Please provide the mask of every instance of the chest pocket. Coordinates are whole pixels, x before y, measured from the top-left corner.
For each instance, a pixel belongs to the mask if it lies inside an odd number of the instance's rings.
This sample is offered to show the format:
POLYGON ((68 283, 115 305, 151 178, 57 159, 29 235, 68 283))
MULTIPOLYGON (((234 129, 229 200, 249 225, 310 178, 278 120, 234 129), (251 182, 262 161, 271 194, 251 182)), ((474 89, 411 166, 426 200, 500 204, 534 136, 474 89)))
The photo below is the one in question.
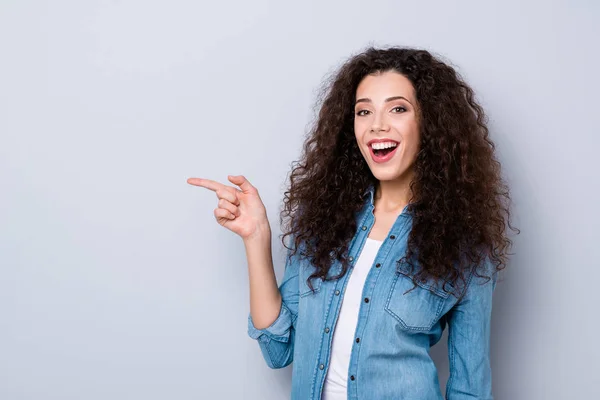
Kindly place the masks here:
MULTIPOLYGON (((397 270, 393 279, 386 304, 385 309, 390 315, 397 319, 403 329, 411 331, 429 331, 440 318, 449 294, 442 289, 441 284, 436 285, 434 281, 429 281, 423 282, 417 281, 417 285, 415 288, 412 279, 414 274, 410 272, 410 267, 401 263, 396 263, 397 270)), ((446 288, 452 292, 453 288, 451 285, 446 284, 446 288)))

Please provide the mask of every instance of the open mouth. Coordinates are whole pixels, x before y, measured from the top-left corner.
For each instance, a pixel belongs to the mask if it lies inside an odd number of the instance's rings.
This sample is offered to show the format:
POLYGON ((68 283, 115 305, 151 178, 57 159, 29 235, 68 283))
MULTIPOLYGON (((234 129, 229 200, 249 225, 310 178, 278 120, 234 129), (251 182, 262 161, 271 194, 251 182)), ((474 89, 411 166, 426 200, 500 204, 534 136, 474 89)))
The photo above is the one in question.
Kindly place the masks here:
POLYGON ((370 151, 372 158, 374 162, 379 163, 385 162, 391 159, 395 153, 398 147, 398 143, 388 143, 383 145, 379 144, 373 144, 369 146, 370 151))
POLYGON ((373 149, 373 152, 375 156, 379 157, 383 157, 387 155, 396 149, 395 146, 394 148, 380 149, 382 150, 373 149))

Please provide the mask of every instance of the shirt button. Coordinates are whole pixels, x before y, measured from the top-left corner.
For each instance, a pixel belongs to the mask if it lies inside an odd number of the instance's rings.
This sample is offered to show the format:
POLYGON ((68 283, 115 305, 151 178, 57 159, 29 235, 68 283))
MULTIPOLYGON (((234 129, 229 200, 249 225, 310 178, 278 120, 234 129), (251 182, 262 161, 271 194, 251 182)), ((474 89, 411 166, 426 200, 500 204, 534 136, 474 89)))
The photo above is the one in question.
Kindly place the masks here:
POLYGON ((382 265, 379 263, 378 263, 376 264, 376 268, 378 268, 382 265))
POLYGON ((353 382, 355 379, 354 375, 351 375, 350 378, 353 382))
POLYGON ((324 368, 324 364, 320 364, 319 367, 320 370, 323 370, 324 368))
POLYGON ((340 291, 339 290, 335 290, 335 295, 339 295, 340 293, 340 291))
POLYGON ((350 263, 351 262, 353 261, 353 257, 351 255, 349 258, 350 263))
POLYGON ((367 226, 362 226, 362 230, 364 231, 367 230, 367 226))
POLYGON ((394 238, 395 240, 395 235, 391 235, 389 238, 393 240, 394 238))
POLYGON ((326 332, 324 333, 329 333, 330 331, 330 330, 327 326, 324 331, 326 332))
POLYGON ((360 342, 360 338, 356 338, 356 343, 359 343, 360 342))
POLYGON ((365 298, 364 300, 366 304, 367 303, 369 302, 369 298, 365 298))

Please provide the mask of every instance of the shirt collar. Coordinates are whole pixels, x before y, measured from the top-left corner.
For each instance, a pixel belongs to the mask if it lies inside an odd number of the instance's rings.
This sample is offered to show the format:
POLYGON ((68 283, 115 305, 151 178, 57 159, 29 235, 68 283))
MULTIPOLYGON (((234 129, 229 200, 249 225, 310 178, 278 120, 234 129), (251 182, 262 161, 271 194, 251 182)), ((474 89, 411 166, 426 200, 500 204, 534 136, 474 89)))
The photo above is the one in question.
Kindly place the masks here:
POLYGON ((374 195, 375 189, 374 184, 370 184, 369 186, 364 193, 363 196, 367 196, 368 195, 369 204, 374 205, 374 195))

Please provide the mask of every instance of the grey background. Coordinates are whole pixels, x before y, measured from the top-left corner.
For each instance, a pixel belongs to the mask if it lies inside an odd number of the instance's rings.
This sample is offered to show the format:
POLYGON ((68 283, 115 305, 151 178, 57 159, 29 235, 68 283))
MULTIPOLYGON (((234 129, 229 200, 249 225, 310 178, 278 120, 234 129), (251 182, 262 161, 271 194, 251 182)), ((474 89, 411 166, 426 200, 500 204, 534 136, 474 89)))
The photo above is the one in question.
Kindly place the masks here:
MULTIPOLYGON (((289 397, 291 369, 269 370, 256 343, 247 337, 248 283, 243 244, 239 238, 215 223, 212 212, 217 202, 212 192, 185 184, 188 177, 205 177, 225 182, 227 174, 244 174, 259 189, 271 219, 277 276, 282 277, 284 253, 279 242, 278 214, 286 177, 313 116, 313 106, 321 81, 349 56, 369 44, 421 46, 447 58, 471 84, 490 117, 490 127, 515 198, 514 221, 523 231, 515 240, 515 255, 494 296, 492 352, 495 399, 589 399, 600 396, 596 374, 599 355, 597 338, 599 194, 598 163, 598 1, 413 2, 401 1, 206 2, 184 1, 0 1, 0 399, 281 399, 289 397)), ((446 335, 433 351, 443 383, 447 377, 446 335)))

